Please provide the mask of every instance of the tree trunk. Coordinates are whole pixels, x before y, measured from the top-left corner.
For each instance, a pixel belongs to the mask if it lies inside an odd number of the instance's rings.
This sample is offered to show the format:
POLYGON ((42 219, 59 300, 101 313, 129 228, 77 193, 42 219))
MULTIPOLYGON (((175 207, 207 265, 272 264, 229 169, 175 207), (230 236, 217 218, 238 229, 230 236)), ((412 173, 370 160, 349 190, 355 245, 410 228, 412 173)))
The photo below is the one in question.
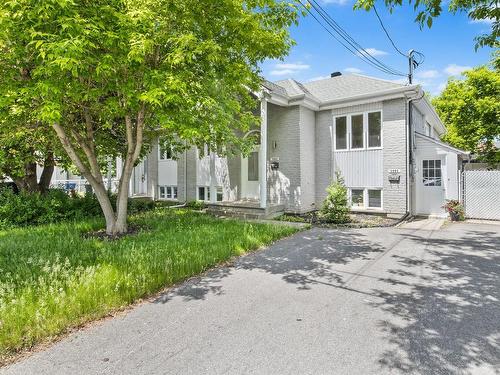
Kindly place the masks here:
POLYGON ((48 152, 48 153, 45 159, 42 173, 40 179, 38 183, 38 189, 41 194, 45 194, 49 191, 50 184, 54 170, 55 164, 54 157, 52 152, 48 152))
POLYGON ((26 191, 30 193, 34 193, 38 192, 37 171, 37 165, 34 161, 25 165, 25 175, 24 180, 25 182, 24 186, 25 190, 26 191))

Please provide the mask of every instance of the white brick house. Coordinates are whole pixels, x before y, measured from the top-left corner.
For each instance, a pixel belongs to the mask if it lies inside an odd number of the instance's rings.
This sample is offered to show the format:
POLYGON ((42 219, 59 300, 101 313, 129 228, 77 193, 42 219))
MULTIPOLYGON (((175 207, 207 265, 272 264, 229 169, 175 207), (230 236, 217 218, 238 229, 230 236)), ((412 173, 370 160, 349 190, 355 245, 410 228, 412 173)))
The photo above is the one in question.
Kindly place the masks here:
POLYGON ((326 195, 325 190, 339 171, 348 187, 353 210, 381 213, 393 216, 403 216, 406 212, 425 215, 443 215, 442 205, 446 199, 458 199, 461 159, 466 153, 438 141, 445 128, 418 85, 404 85, 354 74, 346 75, 335 73, 331 78, 302 84, 291 79, 273 83, 264 81, 261 104, 261 143, 247 159, 240 156, 221 158, 214 154, 200 158, 200 153, 194 148, 175 156, 156 145, 146 159, 135 168, 130 187, 130 195, 184 201, 203 200, 211 203, 212 207, 240 210, 259 210, 261 215, 269 215, 279 211, 304 212, 319 209, 326 195))

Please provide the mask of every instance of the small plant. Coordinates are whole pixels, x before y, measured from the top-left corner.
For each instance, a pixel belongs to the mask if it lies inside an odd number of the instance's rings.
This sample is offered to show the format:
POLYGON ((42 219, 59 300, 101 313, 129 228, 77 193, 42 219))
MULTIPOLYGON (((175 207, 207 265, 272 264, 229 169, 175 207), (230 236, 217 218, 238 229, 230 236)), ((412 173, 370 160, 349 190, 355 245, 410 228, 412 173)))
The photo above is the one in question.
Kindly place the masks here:
POLYGON ((320 218, 328 222, 339 224, 347 223, 350 221, 349 212, 349 208, 347 190, 343 179, 339 172, 337 172, 335 180, 326 190, 328 194, 320 211, 320 218))
POLYGON ((186 204, 186 208, 191 208, 189 209, 200 211, 206 208, 206 203, 203 201, 198 200, 194 201, 191 201, 186 204))
POLYGON ((449 213, 451 221, 461 221, 465 219, 465 211, 463 205, 457 200, 447 200, 445 204, 441 207, 443 208, 449 213))

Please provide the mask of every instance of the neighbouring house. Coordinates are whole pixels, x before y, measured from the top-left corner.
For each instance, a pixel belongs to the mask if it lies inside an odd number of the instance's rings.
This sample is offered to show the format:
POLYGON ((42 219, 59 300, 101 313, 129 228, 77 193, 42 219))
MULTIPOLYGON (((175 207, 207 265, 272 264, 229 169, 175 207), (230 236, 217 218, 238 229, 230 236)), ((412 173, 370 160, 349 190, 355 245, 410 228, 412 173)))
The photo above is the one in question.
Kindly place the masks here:
POLYGON ((260 217, 271 216, 281 212, 301 213, 319 209, 326 195, 326 189, 338 171, 344 177, 353 210, 399 217, 408 212, 417 215, 444 215, 443 205, 446 199, 458 199, 460 192, 460 170, 466 153, 439 141, 446 129, 419 85, 405 85, 361 75, 332 73, 331 78, 304 83, 289 79, 276 82, 265 81, 260 96, 260 112, 261 122, 260 133, 260 144, 246 157, 239 155, 225 158, 193 148, 174 156, 167 145, 156 144, 150 153, 134 170, 130 187, 130 195, 181 201, 205 200, 213 211, 244 213, 260 217))

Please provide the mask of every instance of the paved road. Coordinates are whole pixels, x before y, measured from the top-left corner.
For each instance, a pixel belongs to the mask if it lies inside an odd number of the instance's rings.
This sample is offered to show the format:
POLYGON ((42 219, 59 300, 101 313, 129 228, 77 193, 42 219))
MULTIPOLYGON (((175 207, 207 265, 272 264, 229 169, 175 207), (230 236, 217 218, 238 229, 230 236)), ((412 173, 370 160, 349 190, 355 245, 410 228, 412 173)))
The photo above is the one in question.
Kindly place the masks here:
POLYGON ((437 231, 390 229, 335 230, 313 229, 280 242, 265 251, 242 258, 232 267, 218 269, 203 277, 184 284, 152 303, 143 305, 124 315, 73 335, 48 349, 14 365, 0 370, 0 374, 321 374, 500 374, 500 227, 478 224, 452 224, 437 231))

